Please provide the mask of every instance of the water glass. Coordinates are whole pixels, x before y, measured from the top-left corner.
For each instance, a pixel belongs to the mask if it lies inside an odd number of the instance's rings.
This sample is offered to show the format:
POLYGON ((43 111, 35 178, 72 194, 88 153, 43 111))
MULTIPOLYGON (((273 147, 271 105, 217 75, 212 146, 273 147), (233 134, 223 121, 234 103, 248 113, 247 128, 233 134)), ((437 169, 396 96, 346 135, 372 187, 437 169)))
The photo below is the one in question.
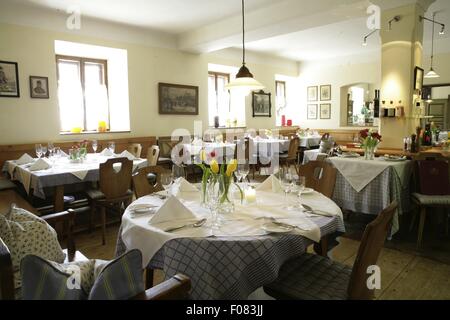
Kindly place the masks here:
POLYGON ((41 148, 42 152, 42 156, 45 157, 47 153, 47 146, 42 146, 41 148))
POLYGON ((54 154, 54 150, 55 148, 53 143, 51 142, 49 142, 47 146, 48 147, 49 157, 50 159, 54 154))
POLYGON ((247 163, 239 164, 238 163, 237 171, 236 171, 241 178, 242 181, 245 181, 247 176, 248 176, 249 172, 249 163, 245 162, 247 163))
POLYGON ((57 160, 58 159, 61 157, 61 151, 60 147, 55 147, 54 150, 54 156, 57 160))
POLYGON ((35 151, 38 158, 40 158, 42 155, 42 145, 40 144, 36 144, 35 147, 35 151))
POLYGON ((114 155, 115 151, 115 142, 109 142, 108 144, 108 148, 114 155))
POLYGON ((296 182, 296 190, 298 203, 300 208, 302 208, 301 197, 306 185, 306 178, 303 176, 299 176, 297 180, 296 178, 295 184, 296 182))
POLYGON ((92 148, 94 152, 95 153, 96 153, 98 145, 98 144, 97 140, 92 140, 92 148))
POLYGON ((162 173, 161 176, 161 184, 166 191, 167 191, 168 195, 171 195, 170 188, 173 181, 173 177, 171 173, 162 173))

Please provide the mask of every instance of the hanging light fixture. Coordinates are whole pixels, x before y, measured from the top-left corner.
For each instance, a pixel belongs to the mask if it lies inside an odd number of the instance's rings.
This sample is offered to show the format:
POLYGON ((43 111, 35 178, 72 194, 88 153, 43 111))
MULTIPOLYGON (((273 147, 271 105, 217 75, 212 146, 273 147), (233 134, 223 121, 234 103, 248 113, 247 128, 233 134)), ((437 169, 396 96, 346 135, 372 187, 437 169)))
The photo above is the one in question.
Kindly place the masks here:
POLYGON ((242 0, 242 38, 243 58, 242 65, 237 74, 236 73, 236 78, 232 81, 225 85, 225 89, 232 90, 237 90, 244 91, 247 95, 251 91, 260 90, 264 88, 262 84, 252 77, 253 75, 246 66, 245 59, 245 17, 244 10, 245 12, 244 4, 244 0, 242 0))
POLYGON ((432 25, 432 43, 431 60, 430 69, 428 73, 423 77, 427 78, 439 78, 440 76, 434 71, 433 67, 434 49, 434 39, 435 21, 435 13, 433 14, 432 25))

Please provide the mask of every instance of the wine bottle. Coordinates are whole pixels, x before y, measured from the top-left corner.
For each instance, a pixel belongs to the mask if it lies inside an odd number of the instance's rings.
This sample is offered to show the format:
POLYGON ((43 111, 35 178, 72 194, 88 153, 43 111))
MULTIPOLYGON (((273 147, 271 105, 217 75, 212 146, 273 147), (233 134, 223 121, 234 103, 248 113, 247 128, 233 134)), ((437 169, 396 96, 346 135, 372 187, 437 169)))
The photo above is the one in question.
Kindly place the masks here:
POLYGON ((379 118, 380 114, 380 90, 375 90, 374 106, 373 113, 374 118, 379 118))

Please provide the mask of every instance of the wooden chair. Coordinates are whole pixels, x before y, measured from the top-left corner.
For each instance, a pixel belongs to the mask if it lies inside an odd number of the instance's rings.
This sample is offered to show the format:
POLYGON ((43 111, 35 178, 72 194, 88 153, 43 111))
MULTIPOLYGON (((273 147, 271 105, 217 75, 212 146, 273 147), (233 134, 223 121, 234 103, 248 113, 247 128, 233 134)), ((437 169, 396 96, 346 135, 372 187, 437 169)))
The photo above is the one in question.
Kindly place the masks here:
MULTIPOLYGON (((439 154, 424 153, 419 155, 415 158, 414 165, 414 179, 416 192, 412 193, 412 198, 413 202, 419 209, 420 214, 418 230, 417 245, 417 249, 422 247, 424 227, 427 213, 427 208, 443 208, 444 212, 444 218, 443 220, 445 233, 448 235, 448 209, 450 206, 450 190, 449 163, 448 159, 444 158, 439 154)), ((410 231, 413 229, 418 212, 415 211, 411 220, 410 231)))
POLYGON ((147 165, 150 166, 155 166, 159 163, 158 162, 160 151, 159 147, 156 145, 154 145, 149 148, 148 147, 147 156, 147 165))
POLYGON ((323 161, 311 161, 303 165, 299 166, 297 172, 299 176, 305 176, 306 183, 306 187, 311 188, 321 193, 329 198, 332 198, 336 181, 337 169, 327 162, 323 161))
POLYGON ((298 137, 294 137, 294 138, 290 140, 289 145, 288 153, 286 154, 280 154, 279 157, 280 165, 290 167, 290 165, 294 165, 297 171, 298 157, 298 151, 300 143, 300 139, 298 137))
POLYGON ((127 149, 128 151, 136 157, 141 159, 142 145, 138 143, 134 143, 130 145, 129 145, 127 149))
POLYGON ((161 183, 161 174, 167 170, 159 166, 150 166, 139 169, 137 173, 132 176, 135 196, 138 198, 160 191, 164 190, 161 183), (149 174, 155 175, 154 176, 154 183, 151 182, 153 179, 149 178, 149 174))
MULTIPOLYGON (((135 300, 166 300, 187 299, 191 287, 191 283, 189 278, 181 274, 177 274, 171 278, 139 294, 132 299, 135 300)), ((13 272, 12 261, 10 251, 1 238, 0 239, 0 300, 15 300, 15 294, 13 272)), ((56 215, 62 215, 65 213, 60 213, 56 215)))
MULTIPOLYGON (((179 141, 172 141, 172 139, 169 135, 168 137, 159 137, 158 140, 158 146, 160 150, 160 152, 159 157, 157 165, 169 166, 169 168, 172 163, 171 156, 171 154, 173 147, 179 143, 179 141)), ((181 141, 182 137, 180 137, 181 141)))
POLYGON ((122 210, 121 206, 127 207, 132 200, 133 193, 130 189, 132 174, 133 161, 123 158, 116 158, 114 159, 109 159, 104 163, 100 164, 99 175, 100 173, 99 185, 99 189, 91 189, 86 192, 91 206, 91 229, 92 227, 92 222, 96 209, 100 208, 101 212, 102 228, 102 243, 105 244, 106 226, 106 208, 114 209, 118 207, 122 214, 122 210), (114 164, 121 164, 120 172, 116 172, 114 168, 114 164))
POLYGON ((382 211, 377 218, 366 226, 358 251, 357 256, 352 268, 322 256, 307 253, 287 262, 281 267, 278 279, 274 282, 263 287, 266 293, 278 299, 324 300, 362 299, 367 300, 373 298, 374 290, 367 287, 367 278, 372 275, 367 273, 369 266, 376 265, 379 255, 389 231, 392 219, 398 204, 394 201, 391 205, 382 211))

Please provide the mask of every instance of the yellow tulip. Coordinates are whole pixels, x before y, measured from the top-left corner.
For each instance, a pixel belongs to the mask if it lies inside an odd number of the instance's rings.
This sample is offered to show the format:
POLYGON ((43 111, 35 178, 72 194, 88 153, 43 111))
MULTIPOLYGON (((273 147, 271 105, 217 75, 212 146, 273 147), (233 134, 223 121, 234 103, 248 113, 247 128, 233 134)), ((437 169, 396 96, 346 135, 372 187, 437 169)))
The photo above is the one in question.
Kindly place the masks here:
POLYGON ((212 159, 210 163, 210 167, 212 172, 216 174, 219 172, 219 166, 216 160, 214 159, 212 159))
POLYGON ((227 167, 226 174, 230 177, 235 170, 236 172, 237 166, 238 164, 236 159, 232 159, 234 160, 231 160, 227 167))
POLYGON ((200 155, 200 160, 203 162, 205 162, 207 159, 206 151, 205 150, 201 150, 200 155))

